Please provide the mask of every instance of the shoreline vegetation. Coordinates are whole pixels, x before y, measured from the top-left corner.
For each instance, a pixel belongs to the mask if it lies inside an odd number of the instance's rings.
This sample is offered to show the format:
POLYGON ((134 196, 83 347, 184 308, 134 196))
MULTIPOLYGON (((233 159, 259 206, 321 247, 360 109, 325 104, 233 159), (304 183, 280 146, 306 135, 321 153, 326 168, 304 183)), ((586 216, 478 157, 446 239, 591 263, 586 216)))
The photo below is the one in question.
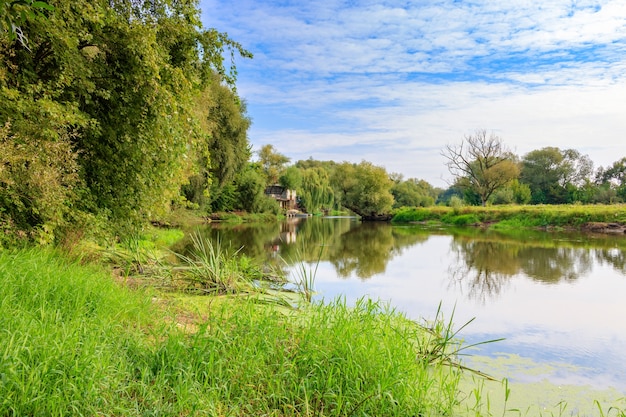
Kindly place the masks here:
MULTIPOLYGON (((270 279, 273 275, 238 252, 194 238, 194 251, 181 256, 167 249, 185 235, 179 228, 152 227, 141 237, 125 240, 108 251, 84 241, 68 247, 0 250, 0 326, 4 335, 0 344, 0 415, 95 415, 352 416, 535 415, 536 408, 510 410, 507 405, 511 389, 507 380, 490 382, 490 376, 465 368, 459 357, 469 347, 457 338, 458 331, 470 322, 454 329, 453 316, 446 321, 439 310, 431 322, 414 322, 384 303, 364 298, 351 307, 341 298, 324 304, 310 302, 316 267, 303 263, 290 282, 270 279), (486 393, 485 382, 500 388, 486 393), (291 292, 280 289, 285 283, 296 289, 291 292)), ((533 227, 557 228, 578 227, 591 222, 622 223, 626 216, 624 206, 518 207, 403 209, 404 221, 430 225, 533 227)), ((591 404, 599 416, 626 416, 624 408, 597 403, 591 404)), ((563 416, 564 404, 557 409, 537 411, 542 416, 563 416)), ((189 218, 171 224, 192 226, 206 220, 189 218)))
POLYGON ((626 205, 622 204, 612 205, 527 205, 493 206, 482 207, 476 206, 453 207, 441 206, 410 208, 401 208, 396 210, 391 221, 396 224, 409 224, 467 226, 479 227, 502 231, 520 229, 559 230, 576 230, 594 233, 626 234, 626 205))
POLYGON ((5 279, 0 289, 0 319, 4 333, 0 366, 0 415, 223 415, 227 416, 262 415, 286 416, 417 415, 451 415, 462 408, 456 392, 462 372, 455 355, 464 348, 456 339, 452 324, 439 317, 426 328, 380 302, 364 299, 349 307, 341 298, 328 304, 314 303, 287 309, 268 306, 253 295, 199 297, 180 292, 162 292, 148 286, 133 290, 114 281, 105 267, 74 262, 57 250, 36 248, 0 252, 0 274, 5 279))

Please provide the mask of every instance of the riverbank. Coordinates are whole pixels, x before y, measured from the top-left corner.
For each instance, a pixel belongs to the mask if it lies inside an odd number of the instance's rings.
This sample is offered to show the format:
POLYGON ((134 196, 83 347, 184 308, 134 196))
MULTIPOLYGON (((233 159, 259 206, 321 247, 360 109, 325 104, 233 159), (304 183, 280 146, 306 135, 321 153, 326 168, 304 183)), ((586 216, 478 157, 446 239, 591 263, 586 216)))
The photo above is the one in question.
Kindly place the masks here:
POLYGON ((301 309, 278 309, 258 302, 252 297, 193 297, 179 293, 162 293, 150 287, 132 290, 115 282, 106 268, 78 263, 55 251, 42 248, 0 252, 0 274, 4 279, 0 291, 0 328, 4 329, 0 349, 0 415, 220 415, 229 416, 262 415, 288 416, 335 415, 451 415, 457 406, 460 370, 448 361, 457 343, 450 339, 450 329, 436 325, 437 332, 429 332, 381 303, 364 300, 349 308, 340 300, 327 304, 313 304, 301 309))
MULTIPOLYGON (((161 286, 160 278, 147 273, 157 264, 143 256, 145 251, 159 251, 183 236, 180 230, 151 228, 139 241, 129 242, 117 260, 116 280, 111 280, 110 265, 88 265, 85 247, 75 248, 83 257, 70 258, 65 254, 43 248, 0 253, 0 272, 6 286, 0 288, 0 320, 7 337, 0 339, 0 399, 0 415, 96 415, 273 415, 277 416, 342 415, 496 415, 559 415, 560 387, 554 387, 553 404, 540 403, 528 395, 531 391, 499 381, 488 382, 445 361, 458 346, 451 325, 436 320, 434 334, 380 303, 362 299, 354 308, 339 299, 325 305, 303 303, 299 308, 272 303, 253 294, 200 296, 161 286)), ((624 416, 620 403, 595 390, 587 411, 573 412, 571 404, 566 414, 624 416)), ((511 374, 482 364, 476 367, 499 378, 511 374)))
POLYGON ((542 229, 579 230, 600 233, 625 234, 626 230, 626 205, 535 205, 511 206, 493 206, 483 207, 471 206, 456 208, 441 206, 436 206, 424 208, 407 208, 399 209, 394 215, 392 222, 397 223, 414 223, 431 224, 436 223, 457 226, 471 226, 489 228, 496 230, 517 229, 542 229))

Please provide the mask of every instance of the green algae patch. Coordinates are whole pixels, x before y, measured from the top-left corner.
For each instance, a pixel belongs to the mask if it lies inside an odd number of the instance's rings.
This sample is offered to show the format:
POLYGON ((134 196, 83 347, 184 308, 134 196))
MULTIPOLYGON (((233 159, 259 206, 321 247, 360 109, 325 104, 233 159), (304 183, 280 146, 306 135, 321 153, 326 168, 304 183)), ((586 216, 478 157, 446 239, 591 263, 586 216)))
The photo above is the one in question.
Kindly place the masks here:
POLYGON ((567 381, 561 375, 580 368, 564 363, 538 363, 529 358, 513 354, 502 354, 494 358, 483 356, 472 356, 467 359, 467 364, 492 376, 497 381, 479 380, 466 375, 460 382, 460 391, 464 393, 461 400, 459 413, 470 410, 479 411, 478 415, 531 416, 624 416, 626 408, 626 394, 615 388, 597 388, 585 383, 576 384, 572 381, 567 381))

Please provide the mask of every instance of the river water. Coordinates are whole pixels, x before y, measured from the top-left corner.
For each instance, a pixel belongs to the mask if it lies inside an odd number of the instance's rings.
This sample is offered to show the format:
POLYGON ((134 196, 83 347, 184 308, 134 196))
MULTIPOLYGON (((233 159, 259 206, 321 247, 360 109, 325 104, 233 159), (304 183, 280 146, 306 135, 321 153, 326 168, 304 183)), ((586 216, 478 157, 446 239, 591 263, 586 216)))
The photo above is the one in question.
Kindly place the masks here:
POLYGON ((626 236, 591 235, 578 233, 522 232, 512 236, 472 228, 460 229, 444 229, 384 224, 363 224, 352 218, 292 219, 280 224, 225 226, 212 225, 202 232, 242 249, 244 253, 288 270, 303 261, 311 271, 316 268, 315 291, 317 301, 344 297, 350 302, 365 296, 386 301, 415 320, 433 319, 440 307, 446 320, 452 319, 457 328, 472 320, 459 334, 469 344, 501 338, 505 340, 480 346, 463 362, 518 384, 548 383, 555 387, 573 386, 599 390, 609 389, 626 397, 626 236))

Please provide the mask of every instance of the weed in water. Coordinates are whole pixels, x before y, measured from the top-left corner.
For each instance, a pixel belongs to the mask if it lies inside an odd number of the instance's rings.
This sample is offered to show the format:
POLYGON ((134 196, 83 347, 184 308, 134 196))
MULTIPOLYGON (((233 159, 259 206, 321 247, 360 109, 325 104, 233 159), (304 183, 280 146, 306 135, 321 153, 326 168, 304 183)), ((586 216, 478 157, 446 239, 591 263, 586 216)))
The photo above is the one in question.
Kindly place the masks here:
POLYGON ((472 344, 466 345, 461 343, 458 338, 459 333, 470 324, 474 321, 474 317, 455 330, 453 322, 454 316, 454 309, 448 322, 443 319, 442 307, 441 302, 438 307, 434 322, 426 325, 424 328, 429 336, 424 339, 419 340, 418 348, 420 360, 430 363, 435 363, 450 366, 465 371, 469 371, 482 377, 488 379, 493 380, 493 378, 479 371, 467 367, 458 361, 458 357, 464 355, 463 351, 475 347, 504 340, 503 338, 493 339, 472 344))
POLYGON ((304 298, 306 302, 310 303, 312 302, 312 298, 315 293, 314 285, 318 269, 323 255, 324 245, 320 245, 316 260, 312 262, 306 262, 304 259, 304 249, 298 248, 296 251, 295 259, 291 259, 291 262, 283 261, 286 265, 293 265, 291 272, 292 277, 297 290, 304 298))
POLYGON ((196 232, 190 235, 192 246, 188 254, 175 253, 181 264, 172 268, 175 278, 189 284, 189 289, 199 290, 206 293, 233 293, 251 289, 251 281, 246 274, 241 271, 238 254, 242 248, 235 251, 230 251, 224 246, 219 238, 214 241, 204 237, 200 233, 196 232))

